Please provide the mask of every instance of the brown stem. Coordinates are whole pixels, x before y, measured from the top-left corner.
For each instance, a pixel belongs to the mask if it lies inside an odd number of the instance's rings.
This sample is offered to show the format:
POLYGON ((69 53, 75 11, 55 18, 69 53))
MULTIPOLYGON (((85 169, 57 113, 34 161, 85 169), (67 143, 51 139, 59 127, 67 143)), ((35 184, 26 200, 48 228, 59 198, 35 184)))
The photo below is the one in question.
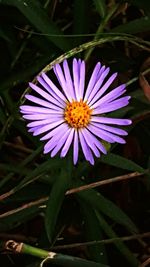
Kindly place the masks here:
POLYGON ((115 177, 108 179, 102 180, 97 182, 91 183, 87 185, 81 186, 80 187, 71 189, 66 192, 66 195, 73 194, 71 193, 76 193, 81 191, 93 188, 104 185, 109 184, 111 183, 120 181, 130 179, 143 175, 145 173, 134 172, 132 173, 131 173, 115 177))
MULTIPOLYGON (((124 180, 130 179, 141 176, 147 173, 148 171, 147 169, 144 173, 134 172, 120 176, 119 176, 112 178, 103 180, 93 183, 86 185, 81 186, 76 188, 73 188, 67 191, 65 195, 68 195, 86 190, 100 186, 124 180)), ((48 200, 48 197, 44 197, 42 198, 31 202, 23 205, 23 206, 20 207, 4 213, 0 215, 0 218, 2 218, 10 215, 14 213, 16 213, 24 209, 29 208, 33 206, 40 205, 48 200)), ((0 200, 2 200, 10 195, 11 195, 13 190, 10 191, 0 196, 0 200)))
MULTIPOLYGON (((148 232, 141 234, 137 234, 128 236, 113 238, 109 239, 97 240, 86 242, 78 243, 63 245, 54 246, 53 249, 56 250, 67 249, 79 247, 84 246, 89 246, 99 244, 108 244, 116 242, 121 240, 122 241, 128 241, 137 239, 142 238, 150 237, 150 232, 148 232)), ((143 267, 142 265, 141 267, 143 267)))
POLYGON ((150 258, 147 259, 147 260, 142 263, 139 267, 144 267, 148 266, 149 263, 150 265, 150 258))

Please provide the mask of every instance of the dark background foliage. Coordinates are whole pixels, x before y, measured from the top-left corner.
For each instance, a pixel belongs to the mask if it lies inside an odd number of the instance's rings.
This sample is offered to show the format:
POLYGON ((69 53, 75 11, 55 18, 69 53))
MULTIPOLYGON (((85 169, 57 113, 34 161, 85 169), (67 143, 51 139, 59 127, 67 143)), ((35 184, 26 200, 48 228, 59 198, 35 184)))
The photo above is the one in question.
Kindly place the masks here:
POLYGON ((149 242, 150 206, 149 192, 150 188, 149 174, 144 174, 150 166, 149 145, 150 134, 149 107, 150 93, 149 78, 150 60, 149 56, 150 46, 148 42, 150 25, 150 3, 146 0, 119 1, 111 0, 106 1, 92 0, 0 0, 0 131, 0 227, 1 249, 0 262, 1 266, 10 267, 16 266, 31 267, 39 266, 40 260, 34 257, 14 254, 5 251, 3 245, 8 239, 24 242, 38 247, 88 259, 111 266, 132 266, 138 266, 147 260, 150 256, 149 242), (21 118, 19 112, 19 105, 28 84, 47 64, 66 52, 85 43, 95 40, 95 45, 86 49, 84 45, 79 54, 75 49, 71 56, 86 58, 87 64, 87 77, 98 60, 111 67, 112 72, 119 71, 119 78, 115 81, 114 86, 120 83, 127 83, 127 89, 132 98, 130 106, 111 115, 122 117, 132 117, 133 125, 128 129, 129 133, 124 146, 116 145, 111 147, 108 155, 96 160, 94 167, 85 162, 81 155, 78 167, 72 167, 69 157, 60 160, 59 156, 53 159, 42 154, 43 145, 39 142, 38 138, 32 137, 27 131, 25 123, 21 118), (120 182, 114 183, 64 196, 68 189, 115 177, 121 176, 120 182), (124 179, 124 175, 134 173, 134 179, 124 179), (84 243, 89 241, 100 241, 91 245, 84 243), (130 236, 129 241, 124 241, 124 236, 130 236), (103 38, 105 42, 98 43, 103 38), (77 243, 83 243, 80 247, 77 243), (113 40, 118 37, 118 41, 113 40), (148 237, 143 238, 143 234, 148 237))

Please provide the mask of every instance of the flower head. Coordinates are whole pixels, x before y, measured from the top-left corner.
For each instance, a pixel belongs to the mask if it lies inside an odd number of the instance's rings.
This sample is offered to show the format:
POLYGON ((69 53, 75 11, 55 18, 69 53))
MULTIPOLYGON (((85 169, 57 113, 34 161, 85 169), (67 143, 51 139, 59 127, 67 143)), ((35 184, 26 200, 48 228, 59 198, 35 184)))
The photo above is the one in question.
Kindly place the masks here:
POLYGON ((70 148, 71 144, 73 147, 73 161, 75 165, 78 160, 79 148, 80 146, 87 161, 94 165, 94 155, 99 158, 101 153, 107 154, 106 149, 101 140, 111 143, 117 142, 122 144, 126 141, 121 137, 128 135, 125 130, 118 128, 118 126, 125 126, 131 124, 131 120, 107 117, 106 114, 121 108, 127 106, 129 102, 130 96, 121 96, 126 92, 124 83, 106 94, 106 92, 118 74, 114 73, 106 81, 106 77, 109 73, 110 69, 97 63, 89 80, 85 89, 85 62, 80 59, 73 59, 72 69, 72 73, 70 72, 67 60, 63 60, 63 66, 56 64, 53 69, 59 84, 57 87, 48 76, 44 73, 40 76, 37 79, 40 85, 38 86, 32 83, 29 83, 30 87, 39 95, 39 97, 29 94, 25 95, 26 98, 34 104, 30 105, 22 105, 20 109, 24 119, 32 121, 26 125, 34 136, 43 134, 40 140, 45 140, 47 141, 44 147, 44 153, 50 153, 51 157, 54 157, 60 150, 60 156, 65 157, 70 148))

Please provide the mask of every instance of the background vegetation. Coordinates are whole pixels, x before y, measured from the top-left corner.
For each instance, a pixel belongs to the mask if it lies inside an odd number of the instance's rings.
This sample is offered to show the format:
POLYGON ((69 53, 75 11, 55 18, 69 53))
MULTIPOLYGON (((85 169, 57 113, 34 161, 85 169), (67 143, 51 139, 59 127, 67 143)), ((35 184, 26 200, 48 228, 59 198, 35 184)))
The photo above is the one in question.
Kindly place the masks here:
MULTIPOLYGON (((6 267, 11 266, 33 267, 40 266, 41 259, 27 255, 14 254, 4 250, 4 243, 10 239, 29 244, 33 246, 94 261, 95 265, 100 267, 104 264, 110 266, 142 266, 148 266, 150 254, 149 242, 150 206, 149 192, 150 188, 150 177, 148 171, 150 165, 149 146, 150 132, 149 110, 150 88, 148 81, 148 76, 150 68, 150 60, 149 55, 150 45, 148 41, 150 25, 150 6, 147 0, 118 1, 112 0, 61 0, 0 0, 0 63, 0 150, 0 230, 1 246, 0 265, 6 267), (111 114, 115 116, 132 118, 133 124, 129 129, 129 135, 124 146, 118 145, 112 146, 107 156, 102 156, 93 167, 86 163, 82 157, 77 167, 73 167, 69 159, 51 158, 42 154, 43 145, 39 142, 38 138, 32 137, 27 131, 25 123, 20 116, 18 107, 22 101, 29 82, 44 68, 48 72, 51 67, 49 63, 56 59, 60 62, 66 57, 72 60, 73 56, 86 58, 89 74, 95 63, 99 61, 111 67, 112 72, 119 71, 119 77, 114 86, 120 83, 127 83, 127 89, 132 98, 130 106, 111 114), (87 190, 79 190, 79 187, 89 185, 87 190), (116 176, 120 180, 114 184, 116 176), (72 188, 78 188, 71 192, 72 188)), ((79 266, 77 259, 67 265, 65 255, 58 266, 79 266)), ((53 262, 44 265, 53 266, 53 262)))

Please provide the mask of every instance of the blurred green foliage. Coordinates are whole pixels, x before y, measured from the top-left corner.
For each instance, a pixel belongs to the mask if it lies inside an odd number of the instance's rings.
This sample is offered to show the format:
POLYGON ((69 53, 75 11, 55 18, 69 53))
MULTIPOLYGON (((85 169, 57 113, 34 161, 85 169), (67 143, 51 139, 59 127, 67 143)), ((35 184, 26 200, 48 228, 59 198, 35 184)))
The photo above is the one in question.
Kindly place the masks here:
MULTIPOLYGON (((120 262, 122 266, 138 266, 139 262, 144 260, 143 249, 146 253, 147 240, 138 239, 126 244, 121 237, 149 231, 149 215, 150 201, 148 196, 150 187, 149 175, 142 176, 131 181, 123 181, 115 184, 83 191, 65 196, 66 191, 71 188, 77 187, 131 172, 144 172, 150 167, 149 146, 150 135, 149 110, 149 103, 144 94, 143 87, 138 81, 139 72, 148 71, 150 66, 149 59, 150 44, 148 41, 150 25, 150 6, 147 1, 135 0, 131 1, 67 0, 0 0, 0 53, 1 57, 0 72, 0 151, 0 236, 4 241, 13 238, 44 248, 55 250, 57 245, 116 238, 120 237, 119 241, 104 245, 99 243, 88 246, 84 245, 70 250, 66 248, 67 253, 81 257, 85 257, 94 261, 112 266, 119 266, 120 262), (115 145, 110 148, 111 152, 97 160, 93 168, 81 158, 77 167, 73 167, 70 161, 70 154, 65 160, 58 157, 54 159, 42 154, 42 146, 38 139, 28 133, 24 122, 21 118, 18 109, 22 97, 30 81, 48 64, 66 52, 68 57, 75 55, 86 59, 88 68, 88 74, 98 60, 111 67, 112 72, 119 71, 119 82, 129 82, 128 93, 132 95, 131 106, 116 112, 111 116, 130 117, 134 120, 125 146, 115 145), (88 46, 84 43, 93 41, 92 46, 88 46), (79 54, 78 46, 82 45, 79 54), (68 52, 76 47, 73 53, 68 52)), ((36 258, 3 254, 3 247, 0 261, 5 266, 40 266, 36 258)), ((148 79, 148 73, 144 76, 148 79)))

